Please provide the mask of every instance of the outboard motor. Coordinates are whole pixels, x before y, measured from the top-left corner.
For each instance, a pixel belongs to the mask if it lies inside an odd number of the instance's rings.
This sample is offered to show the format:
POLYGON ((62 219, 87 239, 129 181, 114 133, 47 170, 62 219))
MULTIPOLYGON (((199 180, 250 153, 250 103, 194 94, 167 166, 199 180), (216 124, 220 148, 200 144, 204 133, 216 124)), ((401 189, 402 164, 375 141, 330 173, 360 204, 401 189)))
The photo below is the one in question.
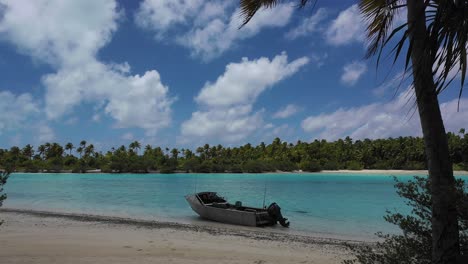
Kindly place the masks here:
POLYGON ((267 211, 270 217, 271 217, 276 221, 277 221, 284 227, 289 227, 289 221, 287 221, 287 218, 284 218, 281 213, 281 208, 276 203, 272 203, 267 209, 267 211))

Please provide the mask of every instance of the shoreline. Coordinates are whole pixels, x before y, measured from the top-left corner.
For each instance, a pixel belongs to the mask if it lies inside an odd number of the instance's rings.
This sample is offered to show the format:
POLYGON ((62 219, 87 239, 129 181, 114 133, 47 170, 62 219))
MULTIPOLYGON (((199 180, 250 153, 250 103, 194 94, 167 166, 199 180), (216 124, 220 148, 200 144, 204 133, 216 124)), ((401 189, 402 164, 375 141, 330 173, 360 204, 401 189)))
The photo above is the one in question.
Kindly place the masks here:
POLYGON ((0 219, 5 220, 0 230, 0 258, 6 263, 32 263, 36 264, 63 263, 95 263, 99 264, 130 263, 201 263, 205 264, 230 263, 312 263, 337 264, 353 257, 348 245, 371 245, 372 243, 348 240, 328 239, 246 229, 212 227, 163 222, 143 221, 125 218, 85 215, 79 215, 20 210, 0 209, 0 219))
MULTIPOLYGON (((383 176, 392 175, 428 175, 428 170, 394 170, 366 169, 361 170, 323 170, 319 172, 315 172, 293 171, 290 172, 286 171, 266 172, 258 173, 231 173, 227 172, 219 173, 190 173, 179 171, 172 173, 167 173, 168 175, 173 174, 237 174, 241 175, 258 174, 278 174, 280 175, 297 174, 313 175, 320 174, 348 174, 371 175, 386 174, 383 176)), ((109 174, 113 175, 132 174, 136 175, 161 174, 167 174, 156 171, 152 171, 147 173, 112 173, 102 172, 99 170, 89 170, 85 173, 73 173, 67 170, 65 170, 58 172, 12 172, 12 174, 78 174, 109 174)), ((454 176, 468 176, 468 171, 454 171, 454 176)))
POLYGON ((158 229, 169 229, 183 231, 190 231, 201 232, 214 235, 220 234, 248 238, 258 240, 292 241, 302 243, 324 244, 339 245, 351 244, 372 243, 377 241, 369 239, 350 239, 343 237, 336 236, 334 237, 321 235, 314 233, 287 233, 276 230, 267 230, 261 227, 249 227, 225 224, 209 221, 200 224, 190 223, 191 224, 172 221, 165 221, 151 220, 113 216, 91 214, 58 212, 10 208, 0 208, 0 214, 11 214, 42 218, 55 218, 73 221, 84 222, 95 222, 103 224, 116 225, 131 226, 139 228, 158 229))

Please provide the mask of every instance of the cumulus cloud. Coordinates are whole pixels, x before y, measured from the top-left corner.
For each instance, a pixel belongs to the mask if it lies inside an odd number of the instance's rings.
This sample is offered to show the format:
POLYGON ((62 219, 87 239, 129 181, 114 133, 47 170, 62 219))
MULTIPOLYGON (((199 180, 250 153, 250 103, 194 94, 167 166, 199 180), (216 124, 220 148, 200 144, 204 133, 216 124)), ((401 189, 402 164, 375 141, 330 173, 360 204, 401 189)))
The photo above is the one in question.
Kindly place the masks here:
POLYGON ((38 125, 37 126, 37 130, 36 139, 35 137, 36 142, 40 144, 43 143, 55 141, 54 140, 56 136, 54 131, 49 125, 45 124, 40 124, 38 125))
POLYGON ((212 20, 206 24, 199 27, 194 28, 189 32, 178 38, 178 43, 192 50, 192 56, 200 57, 205 60, 210 60, 220 55, 229 49, 239 41, 245 39, 250 38, 257 34, 264 28, 279 27, 285 26, 289 21, 294 8, 290 5, 286 4, 281 4, 273 9, 266 9, 260 10, 252 20, 240 30, 239 27, 242 23, 242 18, 239 14, 239 10, 237 8, 228 20, 217 18, 212 20))
POLYGON ((208 60, 212 59, 220 55, 234 46, 240 41, 244 39, 250 38, 259 33, 263 28, 281 27, 285 26, 289 21, 294 10, 293 4, 280 4, 273 9, 262 9, 256 15, 248 24, 241 29, 238 27, 243 23, 238 8, 233 8, 233 2, 229 1, 169 0, 145 0, 140 5, 135 17, 136 24, 142 28, 154 32, 157 39, 163 39, 167 32, 174 29, 177 25, 186 25, 182 28, 179 27, 177 31, 173 32, 175 42, 190 49, 193 56, 208 60))
POLYGON ((326 9, 324 8, 319 8, 315 14, 307 18, 304 18, 300 24, 296 27, 292 29, 287 33, 285 34, 286 38, 293 40, 300 37, 305 36, 306 36, 311 33, 316 32, 320 30, 319 24, 323 21, 328 17, 328 13, 326 9))
POLYGON ((193 113, 191 118, 182 124, 182 137, 185 139, 195 139, 216 140, 228 143, 238 142, 246 138, 263 125, 263 116, 261 111, 252 113, 252 105, 240 105, 227 108, 215 108, 204 111, 197 111, 193 113))
POLYGON ((131 133, 130 132, 123 134, 121 137, 121 139, 128 141, 130 141, 134 139, 134 135, 131 133))
POLYGON ((341 77, 341 82, 346 85, 352 86, 356 84, 359 79, 367 70, 367 65, 363 62, 354 61, 354 62, 348 64, 343 67, 343 73, 341 77))
MULTIPOLYGON (((419 117, 417 111, 414 107, 414 97, 412 92, 406 91, 399 94, 397 98, 391 102, 383 103, 379 102, 352 108, 341 108, 331 113, 324 113, 306 118, 301 124, 303 129, 317 138, 332 140, 349 136, 354 139, 395 137, 400 136, 421 136, 421 131, 419 117)), ((468 127, 468 99, 462 98, 460 104, 460 112, 457 111, 458 98, 440 105, 443 117, 447 131, 457 131, 462 127, 468 127)))
POLYGON ((4 5, 5 9, 0 21, 0 34, 18 47, 19 51, 47 63, 59 66, 66 64, 79 64, 94 58, 99 49, 109 42, 112 34, 117 28, 117 21, 121 14, 117 7, 117 3, 113 0, 94 1, 90 0, 77 1, 43 0, 32 1, 22 0, 1 0, 0 4, 4 5))
POLYGON ((135 15, 135 23, 142 28, 152 30, 158 34, 157 36, 160 37, 173 26, 187 23, 187 20, 193 17, 201 8, 203 4, 204 0, 146 0, 141 2, 139 7, 135 15))
POLYGON ((255 60, 250 60, 244 57, 240 63, 231 63, 226 66, 225 73, 217 79, 215 83, 207 82, 195 99, 201 109, 192 113, 191 119, 184 122, 181 127, 181 141, 194 140, 202 139, 211 141, 216 140, 223 142, 231 143, 240 141, 265 126, 263 119, 263 111, 253 111, 253 105, 258 97, 262 92, 295 73, 306 64, 309 60, 305 57, 289 62, 286 53, 282 53, 271 60, 263 57, 255 60))
POLYGON ((328 43, 337 46, 343 45, 355 42, 364 42, 365 38, 365 25, 363 17, 360 14, 359 8, 357 4, 355 4, 340 13, 336 19, 332 21, 332 22, 325 32, 325 37, 328 43))
POLYGON ((197 103, 209 106, 229 106, 239 104, 250 104, 254 102, 260 93, 282 80, 294 74, 302 67, 308 63, 309 59, 305 56, 288 63, 287 55, 284 51, 281 55, 277 55, 271 60, 264 57, 254 60, 250 60, 244 57, 240 63, 231 63, 227 65, 225 73, 217 79, 215 83, 206 83, 199 94, 195 99, 197 103))
POLYGON ((119 20, 122 14, 115 0, 105 0, 101 1, 87 0, 74 1, 46 0, 29 1, 23 0, 0 0, 1 4, 6 7, 0 20, 0 35, 17 46, 19 51, 30 56, 35 59, 53 66, 57 72, 42 77, 43 84, 46 88, 45 111, 49 119, 57 119, 72 111, 74 107, 83 102, 102 104, 101 111, 108 115, 117 121, 116 127, 137 127, 145 129, 150 135, 157 132, 160 128, 168 126, 170 122, 170 108, 174 99, 169 96, 167 86, 163 85, 158 72, 154 70, 148 71, 142 75, 131 75, 129 63, 102 63, 97 58, 97 52, 109 42, 113 34, 117 29, 119 20))
POLYGON ((35 115, 40 112, 39 107, 31 95, 27 93, 16 95, 8 91, 0 91, 0 136, 5 130, 15 129, 24 126, 24 124, 30 117, 35 115))
POLYGON ((290 104, 283 108, 282 108, 275 113, 273 114, 273 118, 280 119, 288 118, 289 117, 301 111, 301 109, 300 107, 293 104, 290 104))
POLYGON ((141 75, 127 76, 111 70, 103 64, 95 61, 86 65, 82 65, 78 68, 62 69, 58 73, 45 76, 43 82, 48 88, 46 98, 46 114, 53 119, 71 111, 73 107, 82 102, 104 102, 103 111, 117 121, 116 126, 121 128, 130 127, 139 127, 145 129, 149 133, 153 133, 158 130, 169 125, 171 121, 171 105, 174 100, 168 97, 169 89, 161 83, 159 72, 153 70, 141 75))

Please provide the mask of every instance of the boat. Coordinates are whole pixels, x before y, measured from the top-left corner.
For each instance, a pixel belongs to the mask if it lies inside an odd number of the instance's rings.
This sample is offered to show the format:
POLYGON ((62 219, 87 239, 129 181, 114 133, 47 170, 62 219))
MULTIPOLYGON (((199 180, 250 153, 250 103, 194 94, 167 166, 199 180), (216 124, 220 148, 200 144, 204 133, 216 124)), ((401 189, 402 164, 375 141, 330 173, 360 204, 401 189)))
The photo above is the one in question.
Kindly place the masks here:
POLYGON ((201 217, 210 220, 225 223, 237 225, 252 226, 256 227, 261 226, 269 226, 274 225, 278 222, 284 227, 289 227, 289 221, 282 216, 280 207, 275 202, 266 208, 259 208, 244 206, 243 207, 242 202, 238 201, 233 204, 228 203, 224 198, 219 196, 216 192, 201 192, 185 196, 187 201, 193 210, 201 217))

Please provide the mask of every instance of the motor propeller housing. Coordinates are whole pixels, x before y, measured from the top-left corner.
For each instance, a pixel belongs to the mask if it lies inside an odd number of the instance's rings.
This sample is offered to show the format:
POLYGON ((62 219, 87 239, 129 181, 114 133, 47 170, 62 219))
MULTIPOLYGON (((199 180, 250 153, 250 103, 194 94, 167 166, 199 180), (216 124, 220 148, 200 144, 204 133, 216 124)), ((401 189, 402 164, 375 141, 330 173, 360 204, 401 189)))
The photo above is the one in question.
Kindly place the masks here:
POLYGON ((277 221, 284 227, 289 227, 290 224, 287 218, 284 218, 281 213, 281 209, 279 205, 274 202, 268 206, 267 211, 270 217, 271 217, 276 221, 277 221))

